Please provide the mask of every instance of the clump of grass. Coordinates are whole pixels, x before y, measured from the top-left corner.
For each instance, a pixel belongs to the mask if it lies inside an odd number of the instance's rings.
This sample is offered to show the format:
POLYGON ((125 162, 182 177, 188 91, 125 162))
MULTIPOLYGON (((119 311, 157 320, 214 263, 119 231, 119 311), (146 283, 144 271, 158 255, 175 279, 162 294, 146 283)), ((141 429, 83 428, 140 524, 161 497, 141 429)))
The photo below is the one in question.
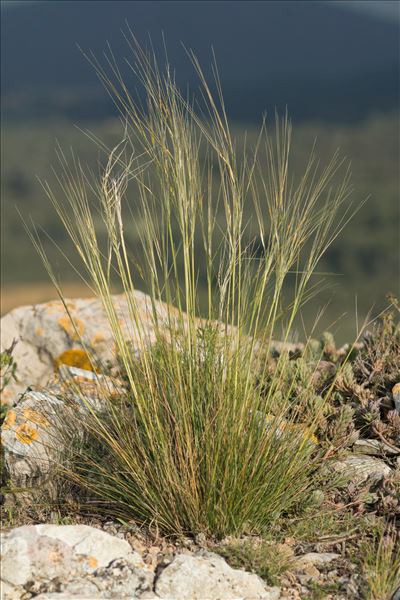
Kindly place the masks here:
POLYGON ((272 543, 266 540, 248 538, 244 539, 232 540, 216 548, 217 552, 224 557, 230 566, 237 569, 243 569, 254 573, 258 575, 270 585, 275 585, 279 584, 279 577, 289 569, 294 559, 294 554, 290 553, 287 546, 272 543))
POLYGON ((370 538, 364 540, 360 546, 360 553, 363 557, 362 564, 365 583, 364 597, 368 600, 391 600, 396 591, 400 588, 400 540, 399 533, 394 526, 379 524, 375 529, 370 538))
MULTIPOLYGON (((240 164, 226 114, 218 76, 214 96, 194 56, 190 55, 199 75, 206 113, 200 114, 178 89, 168 66, 162 74, 154 60, 127 35, 134 57, 132 68, 142 82, 146 95, 145 107, 135 104, 112 54, 107 57, 108 71, 93 56, 89 57, 123 115, 126 136, 109 154, 102 178, 91 177, 74 157, 70 160, 59 149, 61 197, 45 183, 45 188, 80 256, 84 278, 102 302, 114 336, 115 346, 128 388, 118 401, 104 394, 99 408, 83 397, 84 410, 63 414, 58 428, 67 449, 57 468, 80 490, 85 490, 92 510, 156 525, 165 533, 240 534, 243 530, 261 532, 309 493, 319 458, 317 446, 309 441, 322 409, 302 411, 309 396, 299 397, 294 408, 291 386, 281 392, 281 378, 290 361, 286 352, 280 355, 275 373, 267 379, 268 361, 259 361, 259 348, 267 357, 277 330, 284 342, 291 339, 296 316, 315 289, 311 280, 322 254, 340 232, 349 217, 349 170, 338 180, 337 175, 342 163, 336 154, 323 170, 313 153, 298 182, 289 175, 291 128, 288 118, 276 119, 275 137, 271 138, 264 122, 256 146, 240 164), (111 290, 116 279, 126 293, 131 327, 135 332, 135 352, 121 322, 111 290), (141 239, 142 256, 131 258, 127 238, 128 222, 141 239), (198 279, 200 272, 206 276, 206 309, 200 321, 198 279), (146 315, 138 305, 136 291, 142 280, 150 292, 146 315), (296 274, 295 296, 285 305, 284 289, 293 270, 296 274), (130 222, 129 203, 139 202, 140 224, 130 222), (156 344, 149 348, 149 326, 156 344), (160 299, 168 303, 162 313, 159 308, 160 299), (106 239, 100 242, 99 227, 106 239)), ((62 292, 37 236, 32 237, 62 298, 62 292)))

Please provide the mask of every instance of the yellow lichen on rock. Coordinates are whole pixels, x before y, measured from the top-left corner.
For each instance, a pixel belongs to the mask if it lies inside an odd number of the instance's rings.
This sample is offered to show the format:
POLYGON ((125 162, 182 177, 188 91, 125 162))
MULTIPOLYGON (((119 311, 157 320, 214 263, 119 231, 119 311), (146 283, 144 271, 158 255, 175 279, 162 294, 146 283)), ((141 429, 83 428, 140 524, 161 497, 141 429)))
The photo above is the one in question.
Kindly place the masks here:
POLYGON ((76 340, 80 338, 83 334, 85 330, 85 325, 81 320, 77 318, 73 319, 73 324, 68 316, 63 316, 58 319, 58 323, 60 326, 67 334, 71 339, 76 340))
POLYGON ((41 414, 37 411, 33 409, 29 408, 24 408, 23 410, 23 414, 26 419, 26 420, 41 426, 44 427, 48 426, 49 423, 47 419, 41 414))
POLYGON ((21 443, 26 444, 30 444, 34 441, 38 439, 39 434, 36 428, 31 427, 28 423, 24 423, 16 428, 15 433, 17 438, 21 443))
POLYGON ((5 430, 12 428, 15 425, 16 421, 16 412, 13 410, 8 410, 7 414, 3 423, 2 428, 5 430))
POLYGON ((90 568, 94 569, 97 568, 98 564, 98 561, 96 557, 94 556, 89 556, 87 557, 87 561, 88 563, 90 568))
POLYGON ((82 349, 78 348, 74 348, 65 351, 62 353, 55 359, 54 364, 56 370, 63 364, 71 367, 75 367, 90 371, 94 371, 90 358, 87 352, 82 349))
MULTIPOLYGON (((315 434, 313 434, 309 427, 303 424, 290 423, 284 420, 278 424, 277 428, 281 433, 288 432, 292 432, 295 434, 300 431, 303 435, 305 440, 317 445, 319 444, 319 440, 315 434)), ((268 425, 271 425, 275 421, 275 417, 272 415, 266 415, 265 419, 268 425)))
POLYGON ((91 341, 91 345, 94 346, 97 344, 104 342, 107 339, 104 333, 100 332, 97 332, 93 337, 91 341))

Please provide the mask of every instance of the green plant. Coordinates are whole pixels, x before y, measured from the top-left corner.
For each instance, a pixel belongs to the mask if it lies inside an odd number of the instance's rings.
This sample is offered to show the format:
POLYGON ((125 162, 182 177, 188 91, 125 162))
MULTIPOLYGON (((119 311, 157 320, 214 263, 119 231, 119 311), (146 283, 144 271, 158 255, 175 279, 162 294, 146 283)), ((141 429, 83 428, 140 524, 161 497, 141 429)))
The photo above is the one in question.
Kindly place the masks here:
POLYGON ((398 302, 393 296, 390 300, 390 310, 385 311, 382 317, 375 321, 372 330, 364 332, 362 347, 352 363, 347 363, 338 375, 335 385, 335 392, 334 396, 337 406, 342 406, 348 411, 352 410, 354 426, 360 431, 361 437, 378 439, 395 447, 399 445, 400 433, 400 419, 392 398, 392 389, 399 380, 400 340, 400 323, 397 317, 400 311, 398 302))
POLYGON ((216 550, 233 568, 246 570, 255 573, 265 580, 270 585, 275 585, 279 584, 279 576, 289 569, 293 560, 293 556, 284 545, 277 544, 261 539, 242 539, 232 540, 217 547, 216 550))
POLYGON ((13 352, 17 342, 15 339, 9 347, 0 353, 0 392, 1 394, 12 379, 16 380, 16 373, 17 365, 13 357, 13 352))
POLYGON ((399 534, 394 525, 388 526, 382 524, 377 526, 370 537, 365 539, 360 546, 362 559, 363 575, 365 583, 364 597, 368 600, 391 600, 393 595, 400 586, 400 541, 399 534))
MULTIPOLYGON (((64 409, 59 422, 59 435, 64 437, 68 454, 60 459, 59 470, 79 490, 84 490, 92 508, 146 523, 154 522, 165 532, 179 534, 203 531, 217 535, 240 534, 245 528, 260 532, 309 493, 320 454, 312 436, 323 408, 320 401, 313 412, 308 405, 310 394, 302 394, 293 402, 294 376, 282 392, 281 376, 290 369, 290 357, 284 352, 278 357, 274 376, 269 373, 269 360, 260 360, 260 351, 268 358, 274 334, 283 330, 283 342, 291 339, 295 318, 315 290, 311 280, 321 256, 343 228, 350 215, 348 170, 337 180, 341 162, 336 153, 325 169, 320 170, 314 153, 297 183, 289 175, 291 128, 288 118, 276 119, 276 139, 271 139, 264 123, 255 147, 240 164, 226 115, 218 76, 214 97, 194 56, 190 54, 201 83, 207 118, 198 114, 177 88, 169 67, 161 74, 155 61, 128 37, 135 59, 132 67, 145 87, 146 105, 142 108, 133 101, 112 54, 108 58, 111 77, 93 56, 89 57, 104 85, 120 109, 125 123, 125 139, 109 153, 102 180, 90 176, 73 156, 71 163, 59 149, 61 199, 47 184, 43 184, 84 265, 84 277, 101 300, 114 335, 115 346, 128 390, 117 400, 104 393, 98 408, 83 397, 84 411, 64 409), (116 278, 125 291, 136 343, 126 337, 110 288, 116 278), (133 198, 138 198, 140 216, 136 233, 141 242, 141 256, 132 257, 124 228, 133 198), (198 273, 206 272, 206 312, 199 320, 198 273), (137 303, 137 283, 144 280, 150 293, 146 311, 137 303), (289 302, 284 296, 285 283, 295 270, 295 293, 289 302), (148 343, 149 327, 156 342, 152 348, 148 343), (251 220, 244 216, 250 204, 253 208, 251 220), (99 241, 99 227, 105 235, 105 243, 99 241)), ((37 234, 31 236, 61 296, 62 292, 37 234)))

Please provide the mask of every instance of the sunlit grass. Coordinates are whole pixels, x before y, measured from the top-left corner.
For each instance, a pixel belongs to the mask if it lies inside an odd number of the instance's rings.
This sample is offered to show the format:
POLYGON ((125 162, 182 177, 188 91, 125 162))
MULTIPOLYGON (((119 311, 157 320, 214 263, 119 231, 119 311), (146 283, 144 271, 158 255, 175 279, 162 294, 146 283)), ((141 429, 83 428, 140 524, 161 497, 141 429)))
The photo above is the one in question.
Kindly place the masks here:
MULTIPOLYGON (((193 54, 191 58, 199 75, 203 101, 203 112, 181 95, 168 66, 162 73, 151 55, 144 52, 129 33, 127 40, 133 53, 132 68, 143 85, 147 100, 145 108, 135 103, 110 52, 105 70, 94 57, 89 57, 102 81, 121 111, 126 134, 120 144, 107 152, 108 160, 101 177, 88 173, 73 154, 70 158, 59 148, 58 192, 43 184, 81 260, 83 279, 101 301, 113 332, 115 348, 129 390, 117 400, 105 394, 100 408, 94 408, 85 397, 86 411, 65 411, 57 423, 67 451, 58 464, 60 472, 85 493, 92 510, 156 525, 166 533, 204 532, 220 536, 248 531, 261 532, 310 493, 319 459, 318 449, 311 437, 319 416, 306 411, 307 389, 296 407, 279 386, 289 358, 283 351, 267 388, 268 354, 275 333, 284 341, 292 339, 294 322, 304 302, 316 292, 312 279, 321 257, 351 216, 349 170, 337 177, 343 165, 337 152, 327 166, 321 168, 314 152, 298 181, 290 173, 291 126, 287 117, 275 121, 275 134, 271 137, 264 122, 255 146, 239 161, 224 107, 219 79, 215 70, 214 96, 193 54), (139 352, 134 352, 121 324, 111 291, 116 282, 124 290, 139 352), (131 197, 139 197, 139 223, 140 255, 132 258, 124 227, 132 216, 131 197), (150 291, 149 312, 144 316, 134 295, 143 279, 150 291), (199 271, 206 272, 205 318, 199 321, 199 271), (287 277, 295 276, 295 293, 288 304, 283 297, 287 277), (148 343, 149 319, 157 343, 150 349, 148 343), (157 302, 166 301, 166 313, 161 317, 157 302), (105 235, 105 243, 99 241, 99 228, 105 235)), ((64 294, 48 261, 38 236, 31 236, 62 299, 64 294)))
POLYGON ((375 528, 370 537, 365 539, 360 546, 360 553, 362 557, 363 575, 366 583, 364 597, 368 600, 391 600, 394 594, 400 587, 400 544, 399 533, 394 525, 386 527, 382 524, 375 528))

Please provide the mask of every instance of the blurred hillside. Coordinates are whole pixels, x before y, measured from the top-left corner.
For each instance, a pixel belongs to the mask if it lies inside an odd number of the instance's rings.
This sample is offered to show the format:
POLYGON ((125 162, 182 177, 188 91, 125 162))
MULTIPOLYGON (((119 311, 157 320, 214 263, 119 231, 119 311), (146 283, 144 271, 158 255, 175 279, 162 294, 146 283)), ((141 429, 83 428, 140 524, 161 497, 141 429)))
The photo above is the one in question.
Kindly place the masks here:
MULTIPOLYGON (((323 165, 340 145, 344 156, 351 157, 354 191, 353 198, 356 204, 370 197, 330 250, 318 270, 332 274, 324 278, 330 289, 320 296, 317 305, 331 304, 320 326, 326 326, 344 312, 349 312, 348 317, 341 324, 341 330, 353 332, 356 297, 360 318, 374 305, 375 312, 384 307, 386 291, 398 292, 398 240, 399 206, 397 201, 399 189, 398 170, 398 115, 394 113, 373 118, 360 124, 342 126, 319 123, 302 123, 295 127, 293 144, 292 173, 300 174, 316 136, 318 152, 323 165)), ((55 183, 51 168, 52 164, 57 168, 54 151, 56 137, 67 151, 71 147, 96 173, 104 162, 104 157, 90 139, 67 122, 54 121, 49 123, 14 125, 5 127, 3 131, 2 195, 3 199, 2 242, 4 252, 2 275, 5 293, 11 293, 15 284, 24 282, 25 302, 29 302, 27 286, 31 282, 35 301, 39 299, 36 288, 38 283, 48 279, 38 257, 34 254, 15 208, 16 204, 25 217, 32 216, 34 222, 50 234, 57 244, 71 257, 71 248, 63 228, 45 196, 36 177, 55 183)), ((92 132, 110 146, 120 140, 121 128, 118 119, 87 124, 92 132)), ((44 241, 52 261, 64 281, 76 280, 76 276, 50 242, 44 241)), ((137 252, 139 244, 127 222, 126 229, 132 251, 137 252)), ((243 124, 235 128, 239 149, 243 144, 243 124)), ((256 135, 255 128, 248 128, 247 139, 250 144, 256 135)), ((135 214, 135 199, 131 197, 130 204, 135 214)), ((17 288, 18 304, 24 296, 17 288)), ((45 296, 53 295, 47 286, 45 296)), ((315 301, 309 309, 315 312, 315 301)))
MULTIPOLYGON (((228 111, 233 122, 239 148, 243 146, 245 131, 251 143, 264 111, 287 110, 295 121, 292 170, 299 175, 315 139, 322 165, 339 146, 352 165, 355 204, 370 198, 329 251, 320 267, 330 288, 305 309, 305 321, 311 323, 319 306, 329 305, 318 329, 324 329, 344 313, 348 315, 333 327, 342 341, 354 335, 356 307, 360 320, 372 306, 375 314, 385 306, 385 294, 390 291, 399 294, 399 154, 398 19, 375 18, 373 12, 345 10, 342 2, 183 2, 61 1, 2 4, 2 218, 1 222, 3 311, 17 305, 54 297, 39 259, 33 251, 15 207, 46 231, 69 257, 71 249, 63 229, 45 197, 37 178, 55 181, 50 166, 55 165, 56 138, 64 149, 73 147, 79 157, 97 171, 105 161, 91 141, 73 125, 88 129, 110 145, 120 140, 121 130, 113 106, 75 43, 101 56, 107 38, 120 61, 130 53, 120 31, 126 18, 141 41, 151 34, 156 54, 163 57, 161 30, 165 33, 170 63, 175 67, 179 83, 196 92, 195 73, 179 41, 194 49, 207 73, 213 44, 222 79, 228 111)), ((82 293, 75 274, 49 243, 45 243, 55 267, 74 295, 82 293)), ((130 246, 134 252, 139 248, 138 241, 127 226, 130 246)), ((125 75, 132 88, 137 84, 128 67, 125 75)))
MULTIPOLYGON (((222 77, 227 107, 231 118, 245 122, 258 122, 263 111, 287 108, 292 117, 298 119, 332 119, 340 122, 358 120, 373 112, 396 108, 398 104, 398 25, 396 21, 378 19, 366 12, 345 10, 342 4, 334 2, 296 1, 157 1, 54 1, 23 3, 3 8, 2 29, 2 91, 7 120, 33 117, 47 118, 51 115, 67 115, 73 118, 103 118, 113 113, 113 105, 103 93, 94 73, 77 48, 89 49, 100 57, 108 41, 119 59, 129 56, 129 49, 121 33, 127 21, 142 44, 151 38, 156 54, 161 58, 164 53, 161 32, 165 35, 170 63, 176 70, 177 82, 197 88, 194 70, 181 46, 193 48, 206 71, 211 61, 213 46, 222 77)), ((132 83, 132 74, 126 66, 126 78, 132 83)))

